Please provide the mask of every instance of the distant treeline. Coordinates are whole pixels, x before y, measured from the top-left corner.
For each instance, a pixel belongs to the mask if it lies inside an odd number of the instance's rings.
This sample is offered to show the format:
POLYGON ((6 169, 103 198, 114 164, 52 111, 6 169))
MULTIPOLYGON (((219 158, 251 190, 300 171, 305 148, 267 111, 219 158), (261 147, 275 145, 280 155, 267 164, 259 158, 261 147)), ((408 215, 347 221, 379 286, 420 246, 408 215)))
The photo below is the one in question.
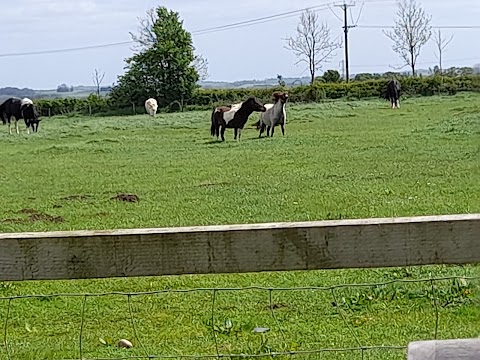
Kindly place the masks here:
MULTIPOLYGON (((184 110, 208 109, 221 104, 230 104, 242 101, 247 97, 253 95, 263 102, 271 102, 272 92, 278 90, 287 90, 289 94, 289 101, 294 103, 317 102, 332 99, 359 99, 378 98, 383 96, 388 79, 373 80, 333 83, 316 82, 313 86, 307 85, 287 88, 278 86, 269 88, 239 89, 199 89, 195 91, 193 97, 184 100, 183 108, 180 103, 176 102, 165 108, 158 110, 164 112, 171 112, 184 110)), ((68 98, 47 100, 38 98, 35 102, 43 116, 51 115, 72 114, 112 115, 129 115, 133 113, 145 114, 144 104, 117 104, 108 97, 99 97, 93 94, 86 98, 68 98)), ((467 91, 474 92, 480 92, 480 75, 469 75, 450 77, 434 75, 426 77, 407 77, 399 79, 402 86, 402 96, 429 96, 442 94, 449 95, 467 91)))

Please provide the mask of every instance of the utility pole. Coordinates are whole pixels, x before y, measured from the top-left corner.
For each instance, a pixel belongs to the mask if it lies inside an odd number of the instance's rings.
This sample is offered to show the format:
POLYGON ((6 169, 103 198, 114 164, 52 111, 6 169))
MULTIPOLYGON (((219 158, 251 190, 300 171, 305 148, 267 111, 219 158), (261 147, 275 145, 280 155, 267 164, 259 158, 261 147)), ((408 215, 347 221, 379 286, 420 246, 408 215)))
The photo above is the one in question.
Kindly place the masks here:
POLYGON ((347 12, 348 8, 356 6, 355 5, 355 3, 347 4, 345 3, 341 5, 334 5, 337 7, 343 8, 342 9, 344 13, 344 25, 343 27, 344 31, 344 35, 345 57, 345 63, 346 81, 348 84, 350 75, 349 74, 349 64, 348 43, 348 30, 351 28, 355 27, 357 25, 348 25, 348 16, 347 12))

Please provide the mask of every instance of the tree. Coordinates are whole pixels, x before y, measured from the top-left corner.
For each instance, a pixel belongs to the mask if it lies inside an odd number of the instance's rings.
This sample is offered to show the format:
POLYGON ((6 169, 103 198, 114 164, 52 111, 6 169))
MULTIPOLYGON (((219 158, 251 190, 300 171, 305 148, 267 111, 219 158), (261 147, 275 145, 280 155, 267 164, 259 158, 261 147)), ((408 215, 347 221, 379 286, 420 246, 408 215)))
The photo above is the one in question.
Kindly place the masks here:
POLYGON ((142 49, 137 48, 137 53, 127 60, 126 73, 119 77, 117 85, 112 89, 111 96, 117 103, 122 104, 134 102, 141 106, 148 97, 155 97, 160 107, 164 107, 180 101, 180 107, 183 108, 183 100, 191 96, 199 79, 198 71, 192 65, 195 58, 191 34, 185 30, 177 12, 170 11, 164 7, 157 7, 155 17, 155 21, 149 31, 152 37, 149 45, 145 43, 142 37, 131 36, 142 49))
POLYGON ((342 78, 340 73, 336 70, 328 70, 324 73, 323 78, 326 83, 340 83, 342 78))
POLYGON ((70 88, 67 84, 63 83, 62 84, 58 86, 56 91, 59 92, 73 92, 73 86, 70 86, 70 88))
POLYGON ((410 66, 412 70, 412 75, 415 76, 415 67, 422 47, 427 43, 431 36, 432 28, 430 24, 431 16, 427 15, 416 0, 397 0, 397 5, 398 9, 396 14, 397 18, 394 27, 393 31, 384 31, 385 35, 393 41, 393 50, 404 60, 404 66, 410 66))
POLYGON ((98 69, 94 69, 93 78, 94 85, 96 86, 96 92, 97 96, 100 96, 100 88, 105 76, 105 72, 101 73, 100 72, 98 69))
POLYGON ((296 30, 296 36, 285 39, 288 44, 284 47, 293 52, 298 59, 296 65, 304 62, 307 64, 311 79, 310 83, 313 84, 315 80, 315 73, 322 68, 322 63, 327 62, 333 57, 336 49, 340 48, 341 44, 330 39, 330 30, 325 23, 319 24, 318 15, 313 11, 307 9, 302 14, 296 30))
MULTIPOLYGON (((149 48, 155 44, 158 40, 153 27, 158 20, 158 11, 154 8, 150 8, 146 13, 145 18, 138 17, 139 23, 137 30, 138 34, 136 34, 129 32, 134 42, 135 42, 134 49, 138 51, 142 51, 149 48)), ((199 76, 199 80, 203 81, 207 79, 209 75, 208 72, 208 60, 198 53, 194 58, 191 65, 196 69, 199 76)))
POLYGON ((283 80, 283 76, 279 74, 277 74, 277 80, 280 87, 284 87, 286 86, 286 82, 283 80))
POLYGON ((441 74, 443 73, 442 60, 443 54, 446 48, 452 40, 453 39, 453 35, 449 38, 447 39, 442 36, 441 30, 437 30, 439 31, 434 31, 433 41, 435 42, 437 48, 437 52, 438 52, 436 55, 439 61, 439 73, 441 74))

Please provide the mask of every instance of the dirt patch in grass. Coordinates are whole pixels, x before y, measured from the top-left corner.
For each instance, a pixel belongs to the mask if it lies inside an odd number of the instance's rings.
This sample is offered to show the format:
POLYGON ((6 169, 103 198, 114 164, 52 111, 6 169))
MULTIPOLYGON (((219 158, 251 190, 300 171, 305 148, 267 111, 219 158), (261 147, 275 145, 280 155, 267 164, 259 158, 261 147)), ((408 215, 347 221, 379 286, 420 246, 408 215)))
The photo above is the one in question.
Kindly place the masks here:
POLYGON ((30 222, 35 222, 39 221, 50 222, 55 223, 64 222, 64 218, 61 216, 56 216, 44 213, 34 209, 28 208, 21 209, 18 213, 21 214, 25 214, 29 216, 25 219, 7 219, 3 221, 15 223, 30 222))
POLYGON ((67 201, 86 201, 92 198, 92 195, 73 195, 69 196, 62 198, 62 200, 67 201))
POLYGON ((5 223, 17 224, 24 223, 25 221, 24 219, 18 218, 6 218, 8 219, 3 219, 2 222, 5 223))
POLYGON ((111 200, 114 200, 126 202, 131 202, 135 203, 139 201, 139 197, 137 195, 133 194, 129 194, 121 193, 123 194, 118 194, 118 195, 111 198, 111 200))

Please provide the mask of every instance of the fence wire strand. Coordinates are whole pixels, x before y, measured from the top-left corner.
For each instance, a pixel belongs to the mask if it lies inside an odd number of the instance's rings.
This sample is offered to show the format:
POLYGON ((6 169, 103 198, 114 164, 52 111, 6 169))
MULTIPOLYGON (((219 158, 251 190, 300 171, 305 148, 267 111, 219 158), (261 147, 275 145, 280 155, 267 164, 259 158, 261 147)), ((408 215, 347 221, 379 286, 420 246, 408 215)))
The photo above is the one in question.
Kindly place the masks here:
POLYGON ((435 282, 432 278, 430 282, 431 283, 432 297, 435 313, 435 323, 434 336, 434 340, 437 340, 438 335, 439 319, 439 310, 437 296, 435 286, 435 282))
POLYGON ((350 332, 357 343, 359 348, 362 349, 362 360, 364 359, 364 353, 363 348, 364 348, 360 340, 350 324, 347 320, 346 316, 341 308, 340 309, 339 303, 336 297, 335 293, 335 289, 331 290, 332 295, 332 299, 334 302, 336 306, 335 307, 337 311, 342 319, 346 327, 350 332))
POLYGON ((82 360, 83 358, 83 334, 85 315, 85 311, 87 299, 87 295, 85 295, 82 302, 81 311, 81 321, 79 337, 79 359, 82 360))
MULTIPOLYGON (((277 288, 252 286, 239 288, 205 288, 183 289, 169 289, 144 292, 121 292, 54 294, 16 295, 8 297, 0 297, 0 302, 5 301, 7 305, 4 326, 4 335, 3 344, 8 360, 12 360, 13 342, 9 341, 9 325, 12 317, 11 310, 13 300, 26 299, 47 299, 60 297, 71 298, 81 297, 81 316, 80 329, 78 337, 78 352, 80 360, 120 360, 143 359, 208 359, 228 357, 247 358, 262 358, 267 357, 311 355, 338 352, 361 352, 361 358, 365 359, 365 353, 372 350, 391 351, 406 351, 408 345, 389 345, 367 346, 363 345, 357 333, 349 321, 346 310, 342 309, 337 294, 339 290, 359 288, 376 288, 391 285, 429 283, 431 294, 430 298, 434 311, 435 320, 434 331, 434 339, 438 338, 440 319, 439 289, 436 287, 436 283, 446 281, 478 281, 480 277, 452 276, 423 279, 397 279, 383 282, 352 284, 340 284, 322 287, 317 286, 305 287, 281 287, 277 288), (143 296, 170 293, 192 293, 195 292, 211 292, 210 326, 215 348, 215 354, 201 354, 151 355, 140 339, 131 302, 131 298, 135 296, 143 296), (336 311, 357 345, 356 347, 323 348, 308 350, 295 350, 289 349, 287 338, 282 325, 274 311, 273 291, 277 292, 288 291, 313 291, 330 292, 336 311), (284 350, 279 352, 267 351, 256 353, 221 353, 216 332, 216 307, 218 292, 251 291, 258 290, 267 292, 270 311, 273 320, 283 340, 284 350), (107 358, 85 358, 84 340, 85 330, 85 316, 88 297, 123 296, 127 297, 128 315, 133 332, 134 338, 145 355, 141 355, 107 358)), ((66 360, 79 360, 77 359, 62 359, 66 360)), ((394 293, 391 300, 395 297, 394 293)))
POLYGON ((9 349, 8 338, 8 326, 10 315, 11 304, 13 299, 9 299, 7 305, 7 310, 4 327, 4 345, 8 360, 11 360, 10 347, 9 349))

